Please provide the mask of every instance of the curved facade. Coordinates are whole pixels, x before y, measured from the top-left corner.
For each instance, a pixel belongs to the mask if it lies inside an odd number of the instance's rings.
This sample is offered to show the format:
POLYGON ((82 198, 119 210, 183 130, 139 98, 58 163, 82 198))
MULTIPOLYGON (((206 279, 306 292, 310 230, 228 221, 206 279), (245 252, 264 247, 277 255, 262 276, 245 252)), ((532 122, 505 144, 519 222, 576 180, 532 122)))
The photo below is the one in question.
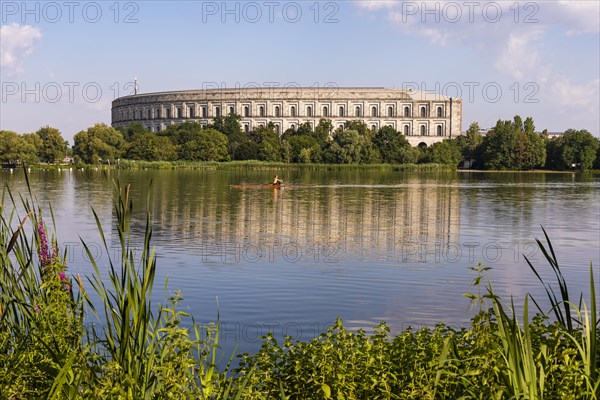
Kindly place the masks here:
POLYGON ((294 129, 307 121, 316 127, 322 117, 332 120, 334 128, 342 127, 346 121, 363 120, 372 130, 385 126, 391 126, 406 137, 412 145, 429 144, 460 135, 462 122, 462 100, 435 94, 403 89, 368 88, 238 88, 162 92, 132 95, 119 98, 112 102, 112 127, 127 127, 132 122, 140 122, 146 129, 156 132, 164 129, 169 125, 192 121, 205 125, 211 123, 214 117, 235 113, 241 116, 240 124, 243 130, 250 131, 254 128, 272 122, 279 134, 290 128, 294 129))

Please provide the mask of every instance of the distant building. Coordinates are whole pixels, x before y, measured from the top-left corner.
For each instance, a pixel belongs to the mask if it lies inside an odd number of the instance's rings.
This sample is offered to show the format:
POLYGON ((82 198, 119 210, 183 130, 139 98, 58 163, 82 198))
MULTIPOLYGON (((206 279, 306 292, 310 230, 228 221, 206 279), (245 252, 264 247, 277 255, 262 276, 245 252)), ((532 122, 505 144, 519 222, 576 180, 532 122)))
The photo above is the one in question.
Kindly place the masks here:
POLYGON ((148 130, 158 132, 170 125, 191 121, 195 121, 205 126, 211 123, 214 117, 235 113, 241 116, 240 126, 247 132, 272 122, 280 135, 287 129, 295 129, 301 124, 308 122, 315 128, 321 118, 331 119, 334 129, 344 126, 347 121, 360 120, 366 123, 369 128, 376 129, 385 126, 392 127, 406 137, 412 145, 429 144, 460 135, 462 123, 462 100, 429 93, 402 89, 368 88, 237 88, 162 92, 132 95, 119 98, 112 102, 112 127, 126 127, 133 122, 139 122, 148 130))

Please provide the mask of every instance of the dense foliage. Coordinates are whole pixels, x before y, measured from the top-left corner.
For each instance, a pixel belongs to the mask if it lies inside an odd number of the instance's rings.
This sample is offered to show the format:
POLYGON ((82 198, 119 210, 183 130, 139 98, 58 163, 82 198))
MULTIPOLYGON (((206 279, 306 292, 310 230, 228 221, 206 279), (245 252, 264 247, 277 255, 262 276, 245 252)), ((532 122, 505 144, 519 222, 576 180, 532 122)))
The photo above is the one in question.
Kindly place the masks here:
MULTIPOLYGON (((19 221, 15 219, 16 203, 11 211, 2 207, 0 231, 0 391, 3 399, 228 399, 232 398, 255 399, 458 399, 597 399, 600 395, 600 334, 593 271, 590 265, 590 302, 570 303, 568 290, 548 237, 545 244, 537 242, 558 278, 560 298, 548 291, 554 318, 540 312, 530 319, 527 296, 520 322, 511 307, 507 310, 484 277, 487 267, 474 266, 476 294, 468 294, 474 308, 479 310, 468 327, 456 328, 440 324, 433 328, 408 329, 393 336, 383 322, 371 333, 348 331, 340 321, 310 342, 293 342, 287 336, 280 345, 272 335, 265 337, 260 352, 240 355, 239 368, 232 370, 218 363, 219 323, 200 326, 180 309, 181 293, 174 293, 167 306, 152 307, 151 299, 157 260, 151 245, 152 231, 148 212, 143 237, 135 238, 130 229, 132 210, 130 193, 117 185, 118 196, 114 210, 117 222, 112 232, 120 247, 120 254, 109 253, 102 226, 96 214, 96 222, 109 259, 108 274, 101 272, 89 248, 83 243, 96 272, 87 279, 101 302, 100 307, 92 308, 81 277, 70 276, 66 261, 31 195, 21 198, 26 215, 19 221)), ((3 196, 3 204, 10 204, 14 196, 3 196)), ((534 274, 541 280, 535 268, 529 264, 534 274)))
MULTIPOLYGON (((471 124, 465 134, 427 146, 422 143, 417 147, 411 146, 406 136, 386 125, 374 131, 360 120, 347 121, 344 126, 334 129, 331 120, 321 119, 315 127, 308 121, 279 135, 274 124, 261 125, 248 132, 241 130, 239 114, 215 117, 210 125, 203 126, 196 122, 187 122, 169 126, 161 132, 149 132, 138 122, 131 123, 127 128, 116 130, 101 123, 75 134, 73 151, 75 161, 90 164, 104 163, 113 164, 122 159, 159 162, 190 161, 239 161, 248 160, 291 163, 362 164, 423 164, 432 163, 474 169, 499 170, 529 170, 541 168, 559 170, 586 170, 600 167, 600 140, 585 130, 568 130, 557 137, 549 137, 546 132, 536 132, 533 119, 529 117, 524 120, 518 115, 511 120, 498 120, 495 126, 483 136, 476 121, 471 124)), ((0 163, 56 163, 71 150, 55 128, 45 127, 34 133, 22 135, 7 131, 0 131, 0 163)))

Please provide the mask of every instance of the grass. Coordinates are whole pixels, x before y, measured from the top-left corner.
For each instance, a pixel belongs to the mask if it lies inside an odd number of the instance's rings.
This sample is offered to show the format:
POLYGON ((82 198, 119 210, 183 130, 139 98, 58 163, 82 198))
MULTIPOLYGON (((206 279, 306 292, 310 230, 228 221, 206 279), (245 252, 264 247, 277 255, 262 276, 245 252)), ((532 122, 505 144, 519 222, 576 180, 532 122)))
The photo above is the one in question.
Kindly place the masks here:
MULTIPOLYGON (((545 289, 552 307, 546 314, 535 300, 526 295, 522 319, 516 316, 512 302, 507 306, 494 292, 485 275, 489 267, 473 267, 475 293, 467 294, 477 312, 468 328, 455 329, 444 324, 418 330, 408 329, 393 336, 383 321, 371 334, 347 331, 341 320, 310 342, 293 342, 288 336, 280 343, 270 334, 265 337, 258 353, 239 355, 239 367, 232 369, 232 358, 224 365, 219 365, 219 320, 202 326, 180 308, 182 294, 176 291, 166 305, 155 305, 150 301, 157 264, 152 243, 152 227, 147 216, 141 253, 133 252, 133 243, 140 243, 130 232, 132 204, 128 188, 115 183, 119 194, 114 209, 120 253, 109 260, 107 277, 84 244, 95 270, 87 279, 69 275, 65 253, 61 253, 46 221, 53 221, 51 208, 43 214, 32 193, 15 198, 8 188, 3 189, 0 232, 0 394, 7 399, 306 399, 599 399, 599 327, 593 269, 590 264, 590 299, 574 305, 549 237, 544 230, 546 242, 537 241, 558 283, 558 289, 543 281, 537 267, 526 261, 545 289), (85 288, 95 291, 101 303, 94 306, 90 301, 85 288), (539 311, 531 316, 528 301, 532 300, 539 311), (95 319, 96 324, 83 323, 95 319), (22 217, 16 210, 24 210, 22 217)), ((103 245, 108 249, 102 224, 94 213, 103 245)))
POLYGON ((254 170, 277 171, 282 169, 289 170, 319 171, 344 170, 375 171, 456 171, 455 167, 442 164, 331 164, 306 164, 260 161, 254 160, 222 162, 210 161, 145 161, 121 160, 118 165, 78 165, 77 168, 118 169, 186 169, 209 170, 234 170, 245 169, 254 170))

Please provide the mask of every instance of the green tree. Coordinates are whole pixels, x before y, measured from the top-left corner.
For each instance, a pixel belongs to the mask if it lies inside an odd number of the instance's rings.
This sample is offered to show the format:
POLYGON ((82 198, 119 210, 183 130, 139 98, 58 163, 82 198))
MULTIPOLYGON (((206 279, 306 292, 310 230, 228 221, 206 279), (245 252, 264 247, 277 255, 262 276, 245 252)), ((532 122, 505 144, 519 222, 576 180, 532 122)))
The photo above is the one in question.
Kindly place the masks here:
POLYGON ((349 120, 351 121, 347 121, 344 125, 344 130, 353 130, 359 133, 360 136, 365 137, 370 137, 374 135, 374 133, 370 130, 365 122, 361 120, 349 120))
POLYGON ((229 156, 227 148, 228 142, 227 136, 214 128, 200 129, 199 125, 194 123, 186 126, 182 124, 177 128, 173 128, 172 140, 176 143, 176 146, 179 159, 191 161, 225 161, 229 160, 229 156))
POLYGON ((516 164, 516 137, 511 120, 504 121, 498 120, 493 130, 486 135, 482 143, 483 147, 484 168, 489 169, 504 170, 513 169, 516 164))
POLYGON ((122 156, 125 145, 125 142, 121 133, 113 128, 101 123, 87 129, 87 131, 80 131, 74 137, 74 144, 73 151, 74 155, 86 163, 93 164, 103 161, 111 162, 122 156))
POLYGON ((36 149, 30 142, 14 132, 5 130, 0 130, 0 162, 7 163, 15 163, 22 162, 20 163, 30 164, 39 162, 36 149))
POLYGON ((177 159, 177 152, 175 147, 167 137, 162 136, 158 136, 150 132, 141 132, 132 135, 130 141, 127 145, 126 158, 134 160, 157 161, 171 161, 177 159))
POLYGON ((515 119, 514 125, 517 137, 517 168, 521 170, 533 169, 534 168, 544 166, 546 158, 546 148, 544 138, 540 135, 535 133, 535 129, 532 117, 527 117, 525 121, 522 125, 520 117, 516 116, 515 119))
POLYGON ((288 141, 290 148, 290 157, 292 162, 303 163, 310 163, 312 160, 310 156, 313 152, 317 152, 320 148, 320 147, 317 141, 313 136, 307 135, 292 136, 288 141))
POLYGON ((182 145, 197 138, 199 133, 202 131, 202 126, 198 123, 193 121, 190 121, 179 124, 173 125, 168 126, 164 131, 164 135, 168 136, 175 145, 182 145))
POLYGON ((201 131, 197 139, 191 143, 185 144, 194 148, 200 160, 205 161, 229 161, 228 146, 228 139, 226 135, 214 129, 207 128, 201 131))
POLYGON ((250 137, 258 146, 258 159, 264 161, 281 161, 282 159, 281 155, 282 149, 282 145, 280 141, 279 135, 275 132, 273 123, 270 123, 266 126, 260 126, 256 128, 250 133, 250 137))
POLYGON ((501 170, 514 169, 530 169, 544 165, 546 157, 546 148, 544 140, 542 136, 535 133, 534 129, 533 119, 527 118, 524 124, 520 116, 515 116, 513 121, 498 121, 492 131, 486 135, 482 143, 483 153, 483 164, 486 169, 497 169, 501 170))
POLYGON ((461 150, 456 140, 448 139, 435 143, 428 148, 427 149, 427 161, 429 162, 450 165, 455 167, 458 166, 462 158, 461 150))
POLYGON ((408 141, 403 135, 399 133, 393 128, 385 125, 384 127, 380 128, 373 138, 372 141, 379 151, 382 161, 388 163, 410 163, 415 161, 413 154, 412 147, 408 141))
POLYGON ((346 129, 344 130, 339 130, 334 133, 332 142, 328 144, 325 154, 325 158, 327 162, 331 163, 348 164, 361 162, 361 154, 365 139, 355 130, 346 129))
POLYGON ((576 168, 582 170, 590 169, 594 164, 600 144, 599 140, 586 130, 580 130, 568 129, 561 137, 557 139, 558 167, 562 169, 576 168))
POLYGON ((128 128, 120 129, 116 129, 122 134, 125 141, 130 142, 134 135, 135 135, 139 133, 145 133, 149 131, 144 128, 144 127, 141 122, 137 121, 135 121, 130 123, 127 127, 128 128))
POLYGON ((323 147, 330 139, 330 135, 333 130, 333 125, 331 120, 323 118, 321 118, 318 123, 314 130, 313 134, 318 143, 323 147))
POLYGON ((469 167, 477 167, 481 168, 483 166, 482 153, 482 146, 483 138, 480 132, 480 128, 478 122, 474 122, 470 124, 465 136, 459 136, 455 139, 458 146, 461 151, 462 161, 466 162, 469 167))
POLYGON ((47 163, 53 163, 60 162, 65 157, 66 153, 67 144, 62 137, 60 132, 58 129, 46 126, 35 132, 41 138, 41 146, 37 150, 40 161, 47 163))

